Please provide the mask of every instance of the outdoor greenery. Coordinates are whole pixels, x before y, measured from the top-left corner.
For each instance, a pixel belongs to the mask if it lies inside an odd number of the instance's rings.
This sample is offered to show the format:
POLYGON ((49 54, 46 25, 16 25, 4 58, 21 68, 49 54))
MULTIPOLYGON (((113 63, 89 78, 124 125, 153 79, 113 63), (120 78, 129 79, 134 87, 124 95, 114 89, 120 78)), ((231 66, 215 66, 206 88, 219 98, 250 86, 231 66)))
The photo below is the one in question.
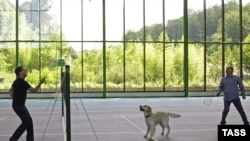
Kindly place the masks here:
MULTIPOLYGON (((183 17, 169 21, 163 33, 163 24, 155 24, 136 31, 128 30, 125 36, 126 44, 110 45, 106 45, 106 68, 107 88, 123 88, 125 82, 126 88, 143 88, 145 82, 147 88, 164 87, 172 88, 171 87, 183 88, 184 65, 183 22, 183 17), (144 42, 144 30, 146 38, 144 42), (165 73, 165 83, 163 77, 165 73), (165 54, 165 60, 162 59, 165 54)), ((71 75, 72 87, 89 89, 93 88, 102 89, 103 85, 103 49, 94 49, 77 52, 66 42, 59 42, 61 38, 59 32, 58 24, 53 23, 51 16, 47 12, 42 12, 44 19, 42 19, 41 31, 37 30, 40 26, 36 15, 32 15, 37 18, 30 20, 29 12, 25 12, 20 11, 19 20, 20 27, 19 31, 19 39, 26 42, 19 42, 19 64, 25 66, 29 72, 27 79, 31 84, 35 84, 49 72, 45 83, 44 88, 57 88, 60 81, 60 73, 61 69, 51 62, 55 62, 60 58, 64 58, 71 68, 71 75), (41 38, 47 42, 36 42, 39 37, 39 32, 46 33, 41 38)), ((208 44, 201 43, 204 39, 204 28, 203 11, 190 11, 189 20, 189 44, 188 48, 189 52, 188 60, 189 64, 189 87, 204 87, 204 76, 208 76, 206 81, 207 87, 216 87, 222 75, 222 44, 221 7, 217 5, 207 9, 207 33, 206 37, 208 44), (206 64, 207 72, 204 74, 204 61, 206 64)), ((15 40, 15 10, 8 0, 0 0, 0 41, 5 41, 0 43, 0 77, 5 78, 3 83, 0 84, 0 89, 8 89, 11 83, 16 78, 13 72, 16 65, 16 43, 11 41, 15 40)), ((236 74, 239 74, 240 60, 240 52, 239 19, 238 4, 233 1, 226 4, 225 19, 225 65, 234 65, 236 74)), ((250 37, 250 30, 248 21, 250 20, 250 3, 243 7, 243 59, 242 57, 244 77, 246 78, 250 72, 250 37)), ((19 7, 24 10, 29 5, 29 1, 19 7)), ((49 3, 43 3, 43 9, 49 9, 49 3)), ((250 81, 244 79, 246 86, 250 86, 250 81)), ((35 7, 38 1, 32 3, 35 7)))

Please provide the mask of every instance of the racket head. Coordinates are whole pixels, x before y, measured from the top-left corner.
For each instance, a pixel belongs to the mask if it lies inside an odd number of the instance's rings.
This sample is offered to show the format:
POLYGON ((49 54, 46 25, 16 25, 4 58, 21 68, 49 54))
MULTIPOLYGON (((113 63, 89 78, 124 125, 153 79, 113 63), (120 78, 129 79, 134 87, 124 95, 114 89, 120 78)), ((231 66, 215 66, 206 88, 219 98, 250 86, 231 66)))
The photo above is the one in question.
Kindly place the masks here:
POLYGON ((211 106, 213 101, 212 102, 212 98, 206 98, 203 100, 203 104, 206 106, 211 106))
POLYGON ((56 70, 57 68, 57 61, 52 61, 48 63, 44 68, 45 73, 43 73, 42 78, 47 78, 49 73, 52 71, 56 70))

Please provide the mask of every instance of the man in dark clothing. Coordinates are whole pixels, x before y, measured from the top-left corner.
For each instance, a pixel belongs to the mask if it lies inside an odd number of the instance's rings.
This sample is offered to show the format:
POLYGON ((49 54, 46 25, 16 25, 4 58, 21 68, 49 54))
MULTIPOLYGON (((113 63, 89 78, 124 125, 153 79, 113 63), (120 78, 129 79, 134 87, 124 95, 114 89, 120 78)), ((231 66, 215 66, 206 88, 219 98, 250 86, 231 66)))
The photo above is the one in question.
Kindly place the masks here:
POLYGON ((29 112, 25 105, 27 95, 27 91, 33 92, 37 92, 40 88, 45 79, 42 79, 37 86, 33 88, 25 79, 27 75, 27 73, 25 69, 21 66, 20 66, 15 69, 16 79, 12 84, 9 92, 12 99, 12 107, 15 113, 18 115, 22 122, 12 135, 9 140, 12 141, 17 141, 21 136, 24 132, 26 129, 27 131, 26 141, 34 141, 34 137, 33 124, 32 117, 31 117, 29 112))
POLYGON ((245 90, 244 86, 239 76, 233 75, 233 68, 234 67, 230 66, 226 68, 226 76, 221 79, 217 94, 215 95, 219 96, 221 92, 224 92, 224 109, 222 113, 222 116, 220 124, 225 125, 226 123, 226 118, 229 112, 230 104, 233 103, 240 115, 244 124, 245 125, 249 125, 246 114, 245 113, 239 97, 240 95, 238 89, 239 87, 243 99, 246 99, 245 90))

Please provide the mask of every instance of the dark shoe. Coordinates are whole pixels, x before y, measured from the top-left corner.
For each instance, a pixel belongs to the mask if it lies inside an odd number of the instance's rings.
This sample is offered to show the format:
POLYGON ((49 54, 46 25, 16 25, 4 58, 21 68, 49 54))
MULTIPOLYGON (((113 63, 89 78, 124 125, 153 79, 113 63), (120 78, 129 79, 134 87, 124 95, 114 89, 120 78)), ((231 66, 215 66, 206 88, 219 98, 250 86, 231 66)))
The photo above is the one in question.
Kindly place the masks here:
POLYGON ((226 125, 226 122, 220 122, 220 125, 226 125))
POLYGON ((17 141, 15 140, 11 138, 10 137, 9 141, 17 141))
POLYGON ((245 122, 244 125, 249 125, 249 122, 245 122))

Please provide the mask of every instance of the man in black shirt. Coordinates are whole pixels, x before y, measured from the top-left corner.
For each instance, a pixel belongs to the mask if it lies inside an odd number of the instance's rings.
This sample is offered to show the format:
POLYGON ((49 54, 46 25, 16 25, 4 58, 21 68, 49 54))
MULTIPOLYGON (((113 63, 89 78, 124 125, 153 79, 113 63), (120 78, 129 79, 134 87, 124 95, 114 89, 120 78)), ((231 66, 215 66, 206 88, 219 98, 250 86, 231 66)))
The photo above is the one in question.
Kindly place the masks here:
POLYGON ((27 73, 23 66, 20 66, 15 69, 16 79, 12 84, 11 88, 10 89, 10 95, 12 99, 12 107, 15 113, 18 115, 22 122, 10 138, 10 141, 17 141, 21 136, 24 132, 26 129, 27 131, 26 141, 34 141, 34 137, 33 124, 32 117, 31 117, 29 112, 25 105, 25 103, 27 95, 27 91, 33 92, 37 92, 40 88, 45 79, 42 79, 37 86, 33 88, 25 79, 27 75, 27 73))

